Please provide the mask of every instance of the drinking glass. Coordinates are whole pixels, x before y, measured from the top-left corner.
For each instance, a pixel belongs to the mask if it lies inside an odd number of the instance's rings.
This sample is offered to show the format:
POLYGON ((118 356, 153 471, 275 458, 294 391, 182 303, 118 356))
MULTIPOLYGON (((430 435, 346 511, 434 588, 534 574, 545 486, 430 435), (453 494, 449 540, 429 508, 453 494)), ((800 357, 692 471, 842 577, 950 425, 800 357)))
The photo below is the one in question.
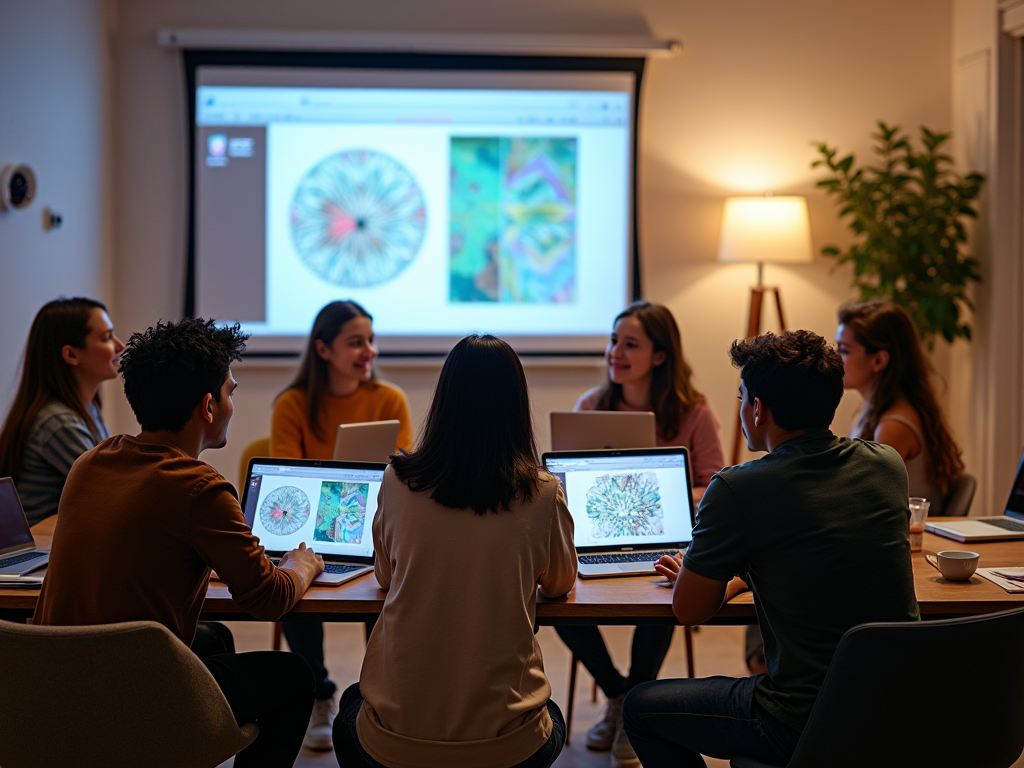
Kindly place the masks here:
POLYGON ((909 506, 911 515, 910 520, 910 548, 912 552, 922 551, 923 533, 930 505, 930 501, 922 497, 909 497, 909 506))

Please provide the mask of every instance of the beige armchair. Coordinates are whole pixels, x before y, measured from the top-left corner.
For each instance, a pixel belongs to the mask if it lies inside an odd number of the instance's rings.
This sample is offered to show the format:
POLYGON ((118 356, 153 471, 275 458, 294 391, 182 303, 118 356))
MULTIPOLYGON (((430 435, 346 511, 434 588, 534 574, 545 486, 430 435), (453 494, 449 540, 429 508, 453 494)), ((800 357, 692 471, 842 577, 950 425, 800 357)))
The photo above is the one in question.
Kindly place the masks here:
POLYGON ((80 627, 31 626, 0 621, 0 764, 5 768, 48 768, 55 766, 123 768, 212 768, 248 746, 259 732, 255 724, 238 725, 217 683, 197 657, 162 625, 147 621, 80 627))

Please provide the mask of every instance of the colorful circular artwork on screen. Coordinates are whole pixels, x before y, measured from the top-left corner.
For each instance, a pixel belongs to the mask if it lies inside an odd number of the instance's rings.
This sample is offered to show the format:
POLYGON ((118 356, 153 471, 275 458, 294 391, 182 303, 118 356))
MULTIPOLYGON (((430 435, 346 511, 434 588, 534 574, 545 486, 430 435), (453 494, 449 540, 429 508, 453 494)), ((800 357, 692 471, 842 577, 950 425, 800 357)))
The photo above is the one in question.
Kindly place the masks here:
POLYGON ((358 288, 380 285, 396 277, 415 259, 422 245, 426 229, 426 207, 424 195, 415 179, 405 166, 387 155, 371 150, 360 149, 340 152, 323 159, 302 178, 294 194, 290 214, 293 242, 302 261, 321 278, 337 285, 358 288))
POLYGON ((259 512, 262 524, 269 533, 280 536, 288 536, 298 531, 308 520, 310 513, 310 502, 308 496, 299 488, 292 486, 283 486, 274 490, 266 497, 261 506, 259 512))

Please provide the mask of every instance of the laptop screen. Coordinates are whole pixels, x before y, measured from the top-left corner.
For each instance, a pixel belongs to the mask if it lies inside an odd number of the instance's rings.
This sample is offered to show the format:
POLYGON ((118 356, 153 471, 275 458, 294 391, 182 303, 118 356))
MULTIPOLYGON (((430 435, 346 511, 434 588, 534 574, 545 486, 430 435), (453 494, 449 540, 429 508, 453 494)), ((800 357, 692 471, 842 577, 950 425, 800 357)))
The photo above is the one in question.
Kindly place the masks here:
POLYGON ((307 462, 293 460, 270 463, 262 460, 251 465, 243 502, 246 521, 268 552, 283 552, 296 548, 301 541, 323 556, 373 558, 373 547, 371 529, 385 465, 375 464, 357 468, 344 466, 331 462, 307 462))
POLYGON ((1014 482, 1007 502, 1006 513, 1018 518, 1024 519, 1024 456, 1022 456, 1014 482))
POLYGON ((599 548, 642 547, 686 543, 692 540, 693 517, 692 500, 687 467, 688 456, 685 449, 656 449, 649 451, 574 452, 545 454, 545 467, 562 482, 575 527, 576 548, 599 548))
POLYGON ((34 540, 29 527, 13 481, 9 478, 0 478, 0 553, 19 548, 32 545, 34 540))

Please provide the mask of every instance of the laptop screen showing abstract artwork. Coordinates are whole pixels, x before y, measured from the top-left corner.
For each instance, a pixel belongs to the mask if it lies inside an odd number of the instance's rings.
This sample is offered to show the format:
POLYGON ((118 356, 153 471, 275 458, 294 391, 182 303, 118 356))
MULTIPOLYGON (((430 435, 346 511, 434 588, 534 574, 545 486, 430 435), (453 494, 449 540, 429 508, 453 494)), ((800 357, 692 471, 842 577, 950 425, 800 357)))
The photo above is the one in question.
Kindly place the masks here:
POLYGON ((251 463, 243 504, 246 521, 269 553, 287 552, 303 542, 325 557, 368 558, 372 563, 373 549, 371 529, 386 464, 368 463, 259 459, 251 463))

